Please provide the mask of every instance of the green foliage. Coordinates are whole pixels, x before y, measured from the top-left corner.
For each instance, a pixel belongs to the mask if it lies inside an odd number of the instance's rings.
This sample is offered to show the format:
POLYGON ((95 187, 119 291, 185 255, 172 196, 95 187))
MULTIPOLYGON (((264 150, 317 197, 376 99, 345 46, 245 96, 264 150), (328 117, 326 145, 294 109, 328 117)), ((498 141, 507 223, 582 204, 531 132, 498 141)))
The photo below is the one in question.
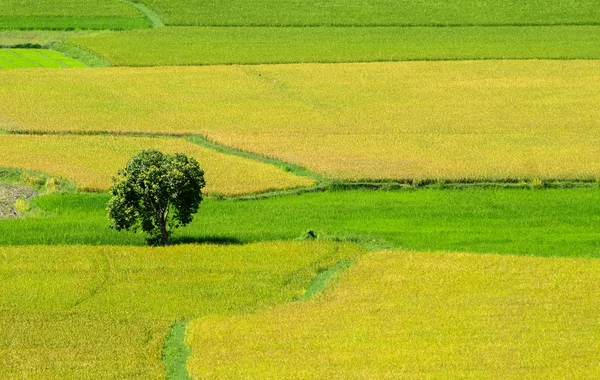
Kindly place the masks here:
POLYGON ((108 205, 108 211, 109 217, 112 221, 111 227, 117 230, 128 230, 135 231, 140 228, 150 235, 148 242, 153 245, 161 244, 168 245, 172 230, 180 226, 184 226, 190 223, 198 209, 202 200, 202 194, 201 189, 205 186, 204 173, 195 159, 180 153, 166 155, 156 150, 144 150, 128 162, 124 170, 119 170, 119 177, 114 179, 114 183, 111 190, 113 196, 108 205))
POLYGON ((71 38, 67 42, 102 56, 116 66, 206 65, 224 64, 342 62, 400 61, 407 60, 500 59, 600 59, 600 26, 556 26, 551 27, 365 27, 325 27, 313 28, 291 27, 284 28, 264 27, 171 27, 128 31, 71 38))

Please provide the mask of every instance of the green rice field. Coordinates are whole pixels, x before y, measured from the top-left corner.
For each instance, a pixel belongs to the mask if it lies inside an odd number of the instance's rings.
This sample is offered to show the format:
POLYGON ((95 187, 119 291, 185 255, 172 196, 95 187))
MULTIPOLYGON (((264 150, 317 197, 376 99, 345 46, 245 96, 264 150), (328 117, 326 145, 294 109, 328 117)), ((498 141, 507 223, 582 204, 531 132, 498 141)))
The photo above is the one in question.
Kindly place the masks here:
POLYGON ((42 1, 30 0, 0 0, 0 29, 11 30, 30 30, 49 29, 54 30, 77 29, 124 29, 141 28, 150 26, 150 21, 145 18, 144 14, 132 6, 117 0, 46 0, 42 1))
POLYGON ((594 379, 600 377, 600 9, 598 0, 0 0, 0 379, 350 379, 423 378, 546 379, 594 379), (191 160, 162 168, 129 160, 147 148, 188 155, 191 160), (147 176, 122 188, 124 196, 115 203, 110 189, 128 162, 147 176), (190 166, 205 182, 200 193, 180 195, 190 166), (185 200, 203 198, 192 222, 167 218, 187 215, 185 200), (123 224, 108 218, 122 212, 118 218, 157 235, 115 229, 123 224), (161 213, 154 221, 132 220, 149 212, 161 213), (149 188, 155 195, 136 198, 133 192, 149 188), (116 203, 133 205, 116 211, 116 203), (164 191, 155 179, 167 180, 164 191), (183 208, 161 206, 167 201, 183 208))
MULTIPOLYGON (((594 187, 575 189, 452 190, 354 191, 337 191, 253 200, 220 200, 207 199, 201 206, 197 219, 187 227, 176 231, 173 239, 180 242, 227 242, 240 244, 249 242, 298 239, 309 230, 314 230, 323 240, 352 240, 375 249, 389 248, 422 251, 451 251, 571 257, 600 257, 600 233, 597 228, 600 218, 600 191, 594 187)), ((33 200, 35 207, 28 218, 0 221, 0 245, 48 244, 145 245, 144 235, 109 230, 105 211, 108 194, 51 194, 33 200)))
POLYGON ((90 51, 105 58, 114 66, 145 66, 286 63, 395 61, 418 60, 537 59, 600 59, 600 26, 503 26, 499 27, 320 27, 311 28, 295 27, 173 27, 137 30, 69 38, 68 43, 90 51))
POLYGON ((456 0, 417 2, 410 0, 331 0, 324 2, 310 2, 295 0, 226 0, 222 1, 184 0, 136 0, 157 12, 163 19, 167 25, 236 26, 282 26, 345 25, 366 26, 387 25, 530 25, 583 24, 598 24, 600 20, 600 10, 595 0, 567 0, 558 2, 551 0, 506 1, 498 0, 456 0))
POLYGON ((80 68, 87 67, 85 64, 72 58, 68 57, 61 53, 56 51, 44 49, 0 49, 0 69, 33 68, 80 68))

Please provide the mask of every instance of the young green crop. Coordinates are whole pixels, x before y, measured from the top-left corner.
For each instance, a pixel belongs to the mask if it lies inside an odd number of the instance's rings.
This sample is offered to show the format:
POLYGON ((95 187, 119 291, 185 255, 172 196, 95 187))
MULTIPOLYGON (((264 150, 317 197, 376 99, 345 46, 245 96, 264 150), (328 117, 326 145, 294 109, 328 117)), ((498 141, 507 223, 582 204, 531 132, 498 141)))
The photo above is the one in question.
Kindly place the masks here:
POLYGON ((104 57, 114 66, 146 66, 287 63, 396 61, 415 60, 518 59, 600 59, 600 26, 499 27, 327 27, 311 28, 297 27, 171 27, 128 31, 71 38, 67 42, 104 57))
POLYGON ((46 0, 42 1, 30 0, 0 0, 0 8, 2 12, 0 16, 0 29, 28 29, 32 30, 43 29, 69 30, 76 29, 128 29, 148 27, 150 23, 140 11, 124 2, 116 0, 46 0))
POLYGON ((3 377, 62 378, 108 378, 164 379, 165 373, 161 355, 168 329, 173 322, 210 315, 232 315, 251 312, 299 298, 317 271, 360 255, 364 252, 356 246, 345 244, 308 242, 290 243, 265 243, 242 246, 186 245, 164 248, 61 246, 0 247, 0 354, 0 367, 3 377))
MULTIPOLYGON (((176 232, 173 237, 174 242, 201 242, 228 243, 296 239, 310 230, 315 231, 320 239, 338 239, 356 241, 373 248, 391 247, 424 251, 432 250, 572 257, 600 257, 600 191, 593 189, 516 190, 426 190, 389 192, 381 191, 351 191, 316 193, 251 201, 218 201, 210 198, 203 201, 200 217, 187 227, 176 232)), ((22 219, 0 221, 0 245, 64 244, 146 245, 143 236, 110 231, 105 209, 109 198, 108 194, 54 194, 35 199, 38 216, 22 219)))
POLYGON ((346 379, 357 378, 591 378, 600 376, 597 359, 600 354, 600 286, 600 261, 593 259, 557 259, 486 255, 391 252, 382 252, 365 257, 345 274, 335 288, 313 301, 288 305, 246 316, 205 318, 189 324, 187 340, 193 351, 187 367, 194 378, 259 378, 263 379, 308 378, 346 379))
POLYGON ((600 9, 595 0, 564 0, 559 2, 552 0, 507 1, 501 0, 456 0, 434 1, 392 0, 332 0, 316 2, 293 0, 222 0, 218 1, 194 0, 135 0, 158 12, 167 25, 242 26, 308 26, 346 25, 351 26, 380 25, 537 25, 560 24, 598 24, 600 20, 600 9))
POLYGON ((85 64, 56 51, 44 49, 20 49, 0 49, 0 69, 25 68, 80 68, 87 67, 85 64))

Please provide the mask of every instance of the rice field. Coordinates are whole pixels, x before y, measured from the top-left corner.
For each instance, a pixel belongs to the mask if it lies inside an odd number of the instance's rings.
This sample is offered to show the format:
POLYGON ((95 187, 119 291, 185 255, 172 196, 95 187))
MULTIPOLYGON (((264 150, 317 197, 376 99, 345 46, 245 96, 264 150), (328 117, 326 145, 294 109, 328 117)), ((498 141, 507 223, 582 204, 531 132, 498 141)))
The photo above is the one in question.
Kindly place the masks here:
POLYGON ((286 63, 395 61, 416 60, 515 59, 600 59, 600 26, 572 26, 522 27, 507 26, 503 27, 363 27, 324 27, 314 28, 292 27, 172 27, 136 30, 69 38, 68 43, 93 52, 107 59, 114 66, 145 66, 286 63))
POLYGON ((600 299, 596 296, 600 291, 600 262, 592 259, 549 259, 505 256, 438 253, 382 252, 365 257, 345 274, 332 290, 312 301, 277 307, 251 315, 227 317, 216 316, 194 321, 188 326, 187 341, 193 350, 187 367, 193 378, 253 378, 270 379, 293 378, 507 378, 592 378, 600 376, 600 299))
POLYGON ((0 277, 2 281, 0 293, 0 368, 4 378, 90 378, 101 379, 120 378, 159 379, 165 377, 165 367, 161 357, 165 340, 172 322, 213 314, 232 315, 252 311, 299 298, 315 273, 340 261, 356 258, 363 251, 347 244, 306 243, 268 243, 240 246, 185 245, 162 249, 108 246, 0 247, 0 277))
POLYGON ((600 378, 600 190, 600 8, 597 0, 324 0, 0 0, 0 215, 0 314, 0 378, 18 379, 369 378, 600 378), (169 247, 147 247, 144 234, 110 229, 106 210, 112 177, 143 148, 184 153, 197 159, 206 176, 205 199, 192 223, 175 231, 169 247))
POLYGON ((600 94, 600 61, 488 61, 337 64, 135 68, 36 71, 0 73, 0 103, 0 128, 31 131, 130 132, 184 134, 202 133, 218 143, 295 163, 334 178, 349 179, 434 179, 453 180, 494 179, 594 179, 600 177, 600 112, 597 105, 600 94))
MULTIPOLYGON (((600 191, 597 186, 591 188, 563 189, 507 190, 491 189, 375 191, 331 191, 254 200, 236 201, 207 198, 202 203, 199 213, 191 224, 174 232, 173 241, 180 242, 244 243, 262 241, 287 241, 299 239, 310 230, 315 231, 319 239, 353 241, 374 249, 392 248, 398 250, 431 251, 446 251, 532 255, 549 257, 600 258, 600 191)), ((111 230, 106 215, 109 193, 54 194, 37 197, 31 203, 32 211, 28 217, 0 221, 0 245, 146 245, 144 235, 111 230)))
POLYGON ((177 0, 136 0, 157 12, 167 25, 238 26, 305 26, 350 25, 361 26, 384 25, 543 25, 554 24, 598 24, 600 20, 600 11, 595 0, 565 0, 558 2, 551 0, 509 1, 493 0, 451 0, 447 1, 373 0, 366 1, 352 0, 331 0, 324 2, 310 2, 295 0, 241 0, 231 1, 177 0))
POLYGON ((67 30, 78 29, 128 29, 149 27, 150 23, 141 12, 134 7, 118 0, 46 0, 42 1, 30 0, 0 0, 0 8, 2 12, 0 16, 0 29, 30 30, 43 29, 67 30))
POLYGON ((85 64, 56 51, 44 49, 0 49, 0 69, 31 68, 80 68, 87 67, 85 64))
POLYGON ((167 153, 182 152, 196 158, 205 172, 206 186, 205 191, 210 194, 220 193, 228 195, 263 192, 267 190, 309 186, 315 181, 311 178, 298 176, 271 165, 213 151, 194 144, 184 139, 143 137, 115 136, 49 135, 17 135, 5 134, 0 136, 0 166, 43 172, 75 182, 80 190, 95 191, 107 191, 119 169, 123 169, 129 159, 144 149, 157 149, 167 153))

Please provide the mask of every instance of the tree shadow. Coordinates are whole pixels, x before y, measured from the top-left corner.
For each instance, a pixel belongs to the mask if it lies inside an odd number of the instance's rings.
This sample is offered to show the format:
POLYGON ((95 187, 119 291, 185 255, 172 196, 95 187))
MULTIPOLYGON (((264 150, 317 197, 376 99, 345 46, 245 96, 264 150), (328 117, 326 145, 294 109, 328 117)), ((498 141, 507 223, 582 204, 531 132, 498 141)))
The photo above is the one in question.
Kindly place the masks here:
POLYGON ((247 243, 234 237, 226 236, 201 236, 197 237, 193 236, 179 236, 177 237, 172 237, 170 240, 170 244, 174 245, 187 244, 207 244, 230 245, 241 245, 247 243))

